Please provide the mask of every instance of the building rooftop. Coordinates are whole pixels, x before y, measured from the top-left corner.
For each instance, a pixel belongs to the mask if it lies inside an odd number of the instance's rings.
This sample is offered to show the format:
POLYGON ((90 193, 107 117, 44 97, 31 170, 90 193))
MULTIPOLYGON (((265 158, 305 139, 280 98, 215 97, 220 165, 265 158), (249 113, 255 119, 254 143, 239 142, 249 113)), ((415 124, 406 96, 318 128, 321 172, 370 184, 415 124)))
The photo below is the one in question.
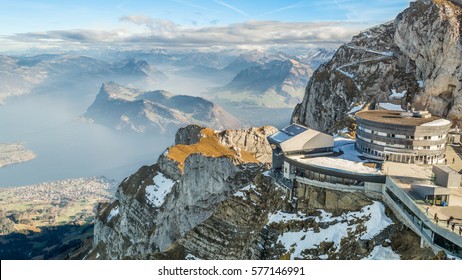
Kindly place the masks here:
POLYGON ((303 164, 315 165, 320 167, 361 174, 382 174, 378 169, 365 165, 365 163, 371 163, 371 161, 363 157, 361 153, 354 148, 354 140, 338 137, 337 137, 334 143, 334 147, 337 155, 313 157, 305 157, 302 155, 297 155, 289 156, 289 158, 303 164))
POLYGON ((279 144, 288 140, 308 130, 308 128, 297 124, 292 124, 288 126, 280 130, 280 131, 269 137, 269 140, 279 144))
POLYGON ((332 135, 330 135, 296 124, 292 124, 282 129, 278 132, 268 137, 268 141, 272 144, 279 145, 283 152, 306 151, 318 149, 323 148, 328 148, 333 147, 334 143, 334 139, 332 135))
POLYGON ((451 124, 451 122, 436 116, 431 116, 427 118, 415 117, 401 117, 401 111, 383 110, 369 110, 367 111, 361 111, 356 113, 356 117, 366 120, 388 124, 398 125, 403 126, 443 126, 451 124))
POLYGON ((300 163, 318 166, 326 169, 330 169, 337 170, 342 172, 346 172, 364 175, 374 174, 375 175, 379 175, 382 173, 375 168, 370 167, 366 166, 363 162, 356 162, 351 160, 347 160, 340 157, 330 156, 331 157, 326 156, 305 158, 304 156, 300 155, 293 156, 288 157, 300 163))
POLYGON ((436 165, 439 169, 449 174, 457 173, 458 175, 458 172, 452 168, 446 165, 436 165))
MULTIPOLYGON (((383 166, 383 172, 387 175, 403 190, 413 199, 415 204, 424 212, 427 207, 429 207, 430 216, 433 216, 436 212, 440 218, 444 220, 449 218, 451 216, 458 218, 462 218, 462 188, 451 189, 447 189, 447 192, 450 193, 449 206, 447 207, 429 205, 422 200, 424 199, 419 196, 411 189, 411 185, 423 185, 428 186, 434 184, 431 182, 432 174, 432 166, 423 166, 412 164, 389 162, 385 162, 383 166)), ((435 186, 436 189, 439 186, 435 186)))

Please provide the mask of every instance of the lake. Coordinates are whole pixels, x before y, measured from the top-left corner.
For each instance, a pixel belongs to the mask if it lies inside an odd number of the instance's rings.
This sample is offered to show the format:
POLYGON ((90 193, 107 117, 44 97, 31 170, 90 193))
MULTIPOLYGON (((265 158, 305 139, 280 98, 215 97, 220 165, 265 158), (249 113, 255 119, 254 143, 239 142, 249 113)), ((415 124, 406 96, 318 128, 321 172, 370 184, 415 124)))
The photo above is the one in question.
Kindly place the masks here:
POLYGON ((118 131, 93 123, 82 123, 77 118, 84 113, 93 100, 98 88, 94 88, 88 96, 69 96, 69 94, 37 94, 8 99, 5 105, 0 106, 0 143, 8 143, 23 142, 26 148, 34 151, 37 155, 36 159, 23 163, 0 168, 0 187, 25 185, 70 178, 97 176, 105 176, 110 179, 121 180, 135 172, 139 167, 155 163, 159 155, 174 142, 174 136, 150 135, 143 135, 118 131))

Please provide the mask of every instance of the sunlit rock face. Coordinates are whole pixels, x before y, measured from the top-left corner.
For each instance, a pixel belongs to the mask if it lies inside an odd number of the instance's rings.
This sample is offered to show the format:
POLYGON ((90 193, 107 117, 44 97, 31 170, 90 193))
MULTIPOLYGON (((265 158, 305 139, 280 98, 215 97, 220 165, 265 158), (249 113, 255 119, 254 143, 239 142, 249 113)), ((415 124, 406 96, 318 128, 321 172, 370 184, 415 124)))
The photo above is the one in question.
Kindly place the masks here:
POLYGON ((97 258, 117 259, 152 254, 163 251, 196 226, 209 218, 215 211, 217 206, 229 198, 242 187, 251 184, 256 175, 262 172, 271 158, 271 149, 265 137, 277 132, 276 128, 267 126, 258 128, 218 131, 191 125, 178 131, 176 138, 176 145, 169 148, 160 157, 157 164, 143 167, 121 183, 116 194, 116 201, 99 207, 95 227, 94 247, 91 256, 97 258))

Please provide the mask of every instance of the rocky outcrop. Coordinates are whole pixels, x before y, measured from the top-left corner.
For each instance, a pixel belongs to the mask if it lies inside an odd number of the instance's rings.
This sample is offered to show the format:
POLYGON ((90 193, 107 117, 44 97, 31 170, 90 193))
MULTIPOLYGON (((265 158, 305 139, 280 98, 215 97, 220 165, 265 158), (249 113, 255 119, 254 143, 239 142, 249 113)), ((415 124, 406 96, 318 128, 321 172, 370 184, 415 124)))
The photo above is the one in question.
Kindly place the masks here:
POLYGON ((194 154, 186 159, 184 174, 176 186, 172 191, 172 195, 168 197, 162 210, 157 217, 156 221, 158 226, 152 237, 150 237, 150 241, 158 246, 160 250, 164 250, 180 237, 209 217, 214 212, 214 206, 227 198, 231 192, 239 188, 243 182, 248 184, 249 180, 242 171, 240 167, 236 166, 230 159, 223 157, 218 158, 206 157, 198 154, 194 154))
POLYGON ((432 114, 449 118, 460 125, 462 100, 459 96, 462 92, 462 52, 460 28, 462 8, 451 1, 441 0, 412 2, 409 8, 397 16, 394 21, 368 29, 353 37, 350 43, 340 47, 332 59, 327 63, 322 65, 316 70, 307 87, 303 101, 296 106, 291 120, 322 131, 333 132, 340 128, 338 124, 349 114, 353 113, 352 109, 356 106, 361 105, 374 107, 377 102, 391 102, 405 107, 409 101, 417 109, 428 109, 432 114), (403 93, 398 95, 392 93, 403 93))
MULTIPOLYGON (((421 249, 419 241, 415 234, 407 231, 405 226, 387 217, 386 210, 381 203, 360 195, 348 194, 344 204, 324 204, 323 199, 315 199, 321 203, 308 207, 301 207, 298 212, 293 213, 284 191, 274 186, 270 177, 259 174, 253 180, 252 184, 245 186, 217 205, 213 214, 207 219, 182 236, 164 251, 145 255, 138 255, 130 257, 137 259, 292 259, 360 259, 369 257, 375 248, 395 252, 395 258, 412 259, 427 259, 435 256, 429 248, 421 249), (350 206, 346 200, 354 201, 350 206), (331 210, 321 208, 325 206, 331 210), (383 249, 384 245, 389 249, 383 249)), ((330 190, 322 190, 323 196, 335 199, 342 198, 346 193, 330 190)))
POLYGON ((262 166, 247 148, 254 149, 257 145, 259 157, 269 157, 263 153, 268 150, 266 136, 276 129, 269 127, 228 132, 221 132, 223 140, 227 134, 232 139, 237 139, 232 148, 220 144, 216 135, 212 130, 194 126, 190 126, 177 132, 178 144, 168 149, 159 159, 158 163, 152 166, 144 167, 121 183, 116 194, 116 200, 99 208, 95 226, 94 248, 86 258, 118 259, 151 254, 165 250, 180 238, 214 214, 217 205, 226 200, 240 188, 251 183, 256 174, 262 172, 262 166), (237 140, 247 137, 252 136, 252 141, 242 142, 237 140), (179 156, 184 158, 180 168, 179 156), (180 143, 192 143, 187 145, 180 143))
MULTIPOLYGON (((157 165, 142 168, 128 179, 121 183, 114 202, 99 210, 95 226, 94 251, 90 254, 92 258, 120 259, 136 255, 143 255, 164 250, 184 234, 208 218, 214 212, 214 205, 224 200, 244 183, 249 182, 242 167, 235 166, 231 160, 225 157, 215 158, 194 154, 187 158, 184 173, 179 181, 171 180, 172 188, 168 189, 164 200, 155 206, 150 200, 149 190, 154 186, 153 190, 165 188, 160 184, 155 184, 158 177, 168 180, 159 170, 157 165)), ((159 191, 153 195, 160 195, 159 191)))
POLYGON ((236 164, 253 162, 254 163, 270 163, 272 151, 267 141, 267 137, 277 132, 276 128, 270 126, 233 130, 215 131, 195 125, 190 125, 186 127, 179 129, 175 137, 176 145, 170 148, 163 154, 159 160, 166 163, 161 165, 167 174, 176 174, 175 168, 180 169, 180 174, 183 169, 185 161, 188 156, 195 153, 216 157, 224 156, 233 160, 236 164), (172 162, 178 163, 176 167, 172 166, 172 162))
POLYGON ((185 127, 183 127, 178 129, 177 133, 175 135, 175 145, 181 144, 186 145, 190 145, 195 144, 199 142, 200 138, 202 138, 201 131, 204 128, 198 125, 189 125, 185 127))
POLYGON ((267 163, 271 163, 272 150, 267 141, 266 138, 271 135, 278 131, 275 127, 267 126, 262 127, 234 130, 226 130, 218 133, 218 137, 220 144, 229 147, 233 147, 239 149, 245 150, 255 155, 256 159, 260 162, 267 163))
POLYGON ((394 38, 394 42, 406 58, 415 65, 415 78, 419 81, 423 81, 422 90, 417 92, 413 102, 416 107, 427 108, 434 114, 445 116, 460 123, 462 116, 462 71, 461 67, 462 61, 462 41, 461 37, 462 7, 457 5, 450 1, 436 0, 429 4, 418 2, 398 16, 394 38))
POLYGON ((357 211, 361 208, 371 203, 371 200, 365 194, 359 193, 336 192, 321 188, 307 186, 298 184, 296 189, 298 200, 298 208, 306 213, 309 213, 310 209, 322 209, 336 213, 341 213, 347 211, 357 211))
POLYGON ((224 201, 218 204, 214 212, 209 218, 179 239, 163 252, 145 256, 137 256, 137 258, 164 259, 259 259, 264 259, 265 235, 262 231, 268 220, 268 215, 272 212, 284 208, 285 202, 285 196, 283 191, 273 186, 269 177, 265 177, 260 174, 256 176, 251 184, 236 192, 224 201))

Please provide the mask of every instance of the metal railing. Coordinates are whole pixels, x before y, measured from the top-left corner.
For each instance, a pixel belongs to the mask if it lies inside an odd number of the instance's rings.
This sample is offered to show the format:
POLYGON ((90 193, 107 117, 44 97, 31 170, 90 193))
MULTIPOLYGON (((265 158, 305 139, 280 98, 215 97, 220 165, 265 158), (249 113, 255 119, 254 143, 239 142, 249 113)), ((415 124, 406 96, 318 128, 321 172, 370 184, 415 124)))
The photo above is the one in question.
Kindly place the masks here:
MULTIPOLYGON (((438 220, 441 221, 437 223, 431 216, 426 214, 426 208, 422 206, 415 203, 414 199, 410 197, 407 193, 400 188, 396 186, 389 187, 387 183, 386 189, 390 191, 413 213, 415 217, 425 224, 434 232, 440 235, 446 239, 461 247, 462 247, 462 237, 456 233, 451 231, 450 229, 443 226, 442 220, 438 220)), ((412 216, 411 219, 416 225, 416 222, 412 216)))

